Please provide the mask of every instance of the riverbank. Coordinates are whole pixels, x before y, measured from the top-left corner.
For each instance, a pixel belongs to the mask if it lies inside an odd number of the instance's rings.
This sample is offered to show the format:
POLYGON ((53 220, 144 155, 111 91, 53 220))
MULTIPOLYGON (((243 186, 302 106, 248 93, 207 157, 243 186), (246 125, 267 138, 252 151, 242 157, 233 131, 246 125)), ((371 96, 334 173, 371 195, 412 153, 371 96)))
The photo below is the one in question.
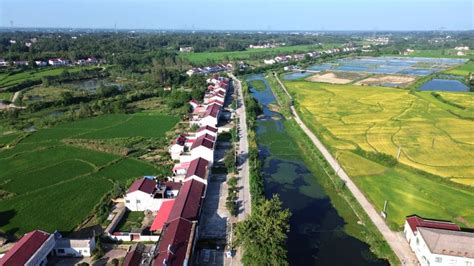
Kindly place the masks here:
MULTIPOLYGON (((377 257, 387 259, 391 265, 396 265, 400 264, 399 260, 388 244, 351 193, 346 187, 344 182, 339 178, 336 175, 322 155, 312 143, 308 136, 302 130, 288 112, 285 116, 287 122, 285 128, 288 134, 298 146, 299 150, 303 156, 301 156, 308 167, 314 175, 318 182, 324 189, 330 198, 333 205, 337 210, 339 215, 347 222, 344 229, 348 234, 360 240, 369 244, 371 250, 377 257)), ((282 90, 273 76, 268 75, 267 79, 273 92, 279 103, 290 103, 287 94, 282 90)))
POLYGON ((366 240, 372 235, 363 225, 357 223, 360 219, 345 202, 344 198, 339 197, 323 164, 311 154, 315 148, 311 148, 310 142, 303 138, 298 132, 296 123, 291 119, 287 120, 284 116, 271 110, 277 101, 274 94, 270 88, 271 84, 261 75, 254 75, 247 79, 262 79, 268 87, 265 91, 250 90, 252 94, 263 107, 263 114, 258 117, 256 130, 260 161, 262 165, 262 174, 264 181, 265 196, 269 197, 273 194, 278 194, 283 202, 283 206, 291 210, 290 230, 287 244, 289 261, 291 265, 315 264, 322 265, 387 265, 388 261, 376 257, 385 257, 378 254, 388 254, 390 251, 384 251, 383 240, 377 246, 378 252, 372 252, 366 240), (344 250, 344 256, 341 256, 339 250, 344 250))

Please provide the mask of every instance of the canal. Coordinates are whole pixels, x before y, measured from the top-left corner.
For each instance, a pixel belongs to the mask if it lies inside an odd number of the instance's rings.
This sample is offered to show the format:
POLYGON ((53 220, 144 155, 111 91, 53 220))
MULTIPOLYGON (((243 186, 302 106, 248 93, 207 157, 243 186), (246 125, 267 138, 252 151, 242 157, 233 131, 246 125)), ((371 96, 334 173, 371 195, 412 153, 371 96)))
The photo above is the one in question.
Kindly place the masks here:
MULTIPOLYGON (((283 202, 283 206, 290 209, 292 214, 287 244, 289 265, 389 265, 386 261, 377 259, 367 244, 347 234, 344 229, 345 225, 349 222, 344 220, 333 206, 328 195, 304 162, 301 154, 295 142, 285 129, 288 122, 280 113, 270 110, 272 105, 276 104, 276 100, 268 84, 263 75, 253 75, 247 77, 247 81, 259 79, 266 84, 265 90, 257 91, 251 88, 252 96, 263 106, 263 114, 258 118, 256 131, 260 154, 263 164, 263 172, 266 197, 270 197, 274 194, 278 194, 283 202)), ((353 224, 358 221, 349 221, 353 224)))

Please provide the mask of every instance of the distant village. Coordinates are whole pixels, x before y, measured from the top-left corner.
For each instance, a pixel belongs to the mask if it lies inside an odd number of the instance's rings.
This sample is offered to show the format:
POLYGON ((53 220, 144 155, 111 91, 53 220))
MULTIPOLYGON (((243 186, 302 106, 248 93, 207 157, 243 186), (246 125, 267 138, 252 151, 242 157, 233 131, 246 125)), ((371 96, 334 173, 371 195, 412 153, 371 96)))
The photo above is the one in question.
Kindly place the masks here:
MULTIPOLYGON (((95 65, 99 63, 105 63, 105 60, 101 59, 98 59, 94 57, 89 57, 85 58, 72 61, 67 59, 61 58, 52 58, 45 60, 34 60, 34 66, 39 67, 54 66, 52 67, 64 66, 91 65, 95 65)), ((22 60, 16 61, 6 61, 2 58, 0 58, 0 67, 4 67, 13 66, 18 67, 31 65, 29 61, 22 60)))

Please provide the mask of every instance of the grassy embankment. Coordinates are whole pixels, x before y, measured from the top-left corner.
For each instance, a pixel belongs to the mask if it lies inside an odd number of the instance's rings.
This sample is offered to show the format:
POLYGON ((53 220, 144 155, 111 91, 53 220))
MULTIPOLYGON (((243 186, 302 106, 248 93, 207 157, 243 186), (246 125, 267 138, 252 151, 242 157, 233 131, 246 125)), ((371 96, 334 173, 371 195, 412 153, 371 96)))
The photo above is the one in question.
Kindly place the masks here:
MULTIPOLYGON (((248 49, 244 51, 215 52, 186 53, 181 54, 180 56, 188 60, 193 64, 205 64, 210 61, 213 61, 218 63, 229 60, 231 61, 238 60, 250 60, 254 57, 270 56, 282 53, 287 54, 305 52, 317 50, 321 50, 318 45, 297 45, 293 46, 285 46, 273 48, 255 49, 248 49)), ((323 49, 333 48, 339 46, 336 44, 324 44, 323 49)))
MULTIPOLYGON (((349 85, 337 85, 303 82, 286 82, 286 86, 295 97, 298 111, 305 122, 320 138, 336 157, 354 181, 379 211, 383 208, 384 201, 388 199, 388 223, 392 229, 401 229, 405 216, 414 214, 437 219, 452 220, 468 227, 474 226, 474 189, 465 185, 473 185, 474 176, 473 150, 474 138, 474 124, 472 120, 462 119, 447 108, 463 110, 440 101, 428 92, 411 93, 405 90, 377 87, 364 87, 349 85), (383 160, 387 155, 392 158, 397 157, 398 147, 402 147, 399 162, 396 166, 387 163, 383 160), (357 151, 357 148, 371 155, 371 159, 357 151)), ((456 101, 452 93, 442 92, 443 97, 456 101)), ((469 102, 464 97, 474 97, 466 93, 462 99, 469 102)))
POLYGON ((18 142, 10 138, 9 144, 13 147, 0 150, 0 216, 1 220, 0 231, 13 235, 19 235, 34 229, 40 229, 50 232, 57 230, 67 232, 72 230, 88 217, 104 195, 113 188, 115 183, 125 185, 138 176, 160 174, 166 172, 167 166, 156 165, 123 155, 100 152, 91 145, 86 149, 79 145, 69 145, 65 140, 88 141, 103 141, 107 147, 126 146, 136 138, 144 138, 157 141, 178 122, 178 118, 170 116, 146 113, 137 113, 132 115, 121 114, 117 115, 105 115, 62 124, 52 128, 42 129, 26 136, 18 142))

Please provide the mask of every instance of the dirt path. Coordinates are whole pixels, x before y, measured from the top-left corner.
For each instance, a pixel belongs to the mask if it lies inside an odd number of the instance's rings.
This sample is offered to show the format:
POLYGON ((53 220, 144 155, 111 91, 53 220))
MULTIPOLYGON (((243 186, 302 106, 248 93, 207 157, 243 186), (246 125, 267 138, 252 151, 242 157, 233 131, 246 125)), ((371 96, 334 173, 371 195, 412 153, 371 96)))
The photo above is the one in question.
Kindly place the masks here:
MULTIPOLYGON (((383 236, 403 265, 417 265, 417 260, 413 253, 410 249, 408 244, 402 234, 391 230, 376 210, 342 168, 339 163, 335 160, 328 150, 313 133, 303 122, 300 118, 293 105, 291 107, 291 111, 297 123, 318 149, 336 173, 345 183, 347 187, 365 211, 371 220, 383 236)), ((276 74, 275 77, 281 87, 292 100, 292 98, 286 88, 276 74)))

